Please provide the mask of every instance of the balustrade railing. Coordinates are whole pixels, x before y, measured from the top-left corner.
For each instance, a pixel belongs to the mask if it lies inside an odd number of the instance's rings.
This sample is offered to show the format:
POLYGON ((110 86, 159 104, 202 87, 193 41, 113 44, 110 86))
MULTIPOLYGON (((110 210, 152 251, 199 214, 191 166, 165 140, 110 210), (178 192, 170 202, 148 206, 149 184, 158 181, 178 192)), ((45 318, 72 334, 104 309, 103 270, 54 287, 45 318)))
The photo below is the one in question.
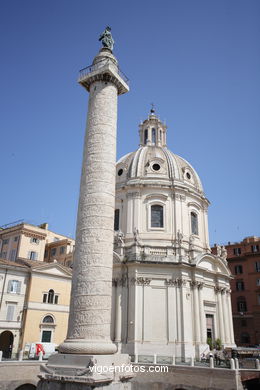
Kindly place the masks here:
POLYGON ((105 66, 109 64, 110 65, 112 65, 121 78, 125 81, 126 84, 129 84, 129 80, 125 74, 120 70, 120 68, 109 59, 105 59, 98 62, 97 63, 84 68, 79 71, 79 76, 78 80, 79 82, 81 81, 90 73, 103 68, 105 66))

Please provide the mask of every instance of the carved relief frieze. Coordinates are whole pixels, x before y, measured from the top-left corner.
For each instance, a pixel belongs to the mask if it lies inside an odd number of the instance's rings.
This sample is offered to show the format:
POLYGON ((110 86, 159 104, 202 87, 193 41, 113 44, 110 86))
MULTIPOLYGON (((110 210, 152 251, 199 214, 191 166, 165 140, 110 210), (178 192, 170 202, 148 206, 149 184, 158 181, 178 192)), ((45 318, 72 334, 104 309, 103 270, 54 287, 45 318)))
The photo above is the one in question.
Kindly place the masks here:
POLYGON ((40 234, 27 230, 23 229, 25 230, 23 230, 19 233, 26 235, 24 236, 31 238, 36 238, 40 240, 44 240, 46 237, 46 235, 40 234))
POLYGON ((127 198, 140 198, 141 195, 140 192, 136 191, 137 192, 130 192, 126 194, 127 198))

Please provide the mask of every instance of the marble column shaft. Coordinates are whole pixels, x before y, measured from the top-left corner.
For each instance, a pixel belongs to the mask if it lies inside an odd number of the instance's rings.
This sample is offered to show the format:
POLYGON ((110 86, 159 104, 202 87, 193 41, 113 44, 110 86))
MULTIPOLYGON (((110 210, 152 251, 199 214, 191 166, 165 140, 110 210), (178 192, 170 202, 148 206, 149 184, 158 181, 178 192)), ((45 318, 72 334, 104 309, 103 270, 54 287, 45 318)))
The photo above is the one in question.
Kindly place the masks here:
POLYGON ((199 305, 198 288, 196 284, 195 286, 193 286, 194 307, 194 311, 195 329, 195 342, 199 343, 200 341, 200 320, 199 305))
POLYGON ((113 242, 114 229, 113 231, 115 193, 116 132, 117 120, 117 88, 112 82, 96 81, 91 84, 88 109, 87 126, 84 147, 84 153, 81 178, 74 263, 72 285, 72 293, 67 340, 59 347, 60 352, 75 353, 85 353, 108 354, 116 352, 116 346, 111 341, 110 335, 111 313, 113 242))
POLYGON ((225 337, 224 326, 223 311, 222 304, 221 293, 219 290, 217 293, 218 308, 218 312, 219 332, 219 336, 222 342, 224 342, 225 337))

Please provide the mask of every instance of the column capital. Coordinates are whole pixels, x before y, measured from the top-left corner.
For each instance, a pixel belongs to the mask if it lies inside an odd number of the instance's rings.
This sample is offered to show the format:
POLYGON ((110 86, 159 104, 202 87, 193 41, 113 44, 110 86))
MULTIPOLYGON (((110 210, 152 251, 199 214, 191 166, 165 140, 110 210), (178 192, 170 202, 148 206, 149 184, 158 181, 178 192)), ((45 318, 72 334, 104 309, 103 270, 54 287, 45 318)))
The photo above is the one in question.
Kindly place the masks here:
POLYGON ((126 286, 127 282, 127 278, 124 276, 120 277, 117 277, 112 279, 112 285, 116 287, 119 286, 117 287, 122 287, 126 286))
POLYGON ((148 278, 140 277, 136 277, 138 278, 132 278, 131 280, 132 284, 147 286, 151 284, 150 283, 152 279, 148 278))
POLYGON ((205 284, 206 283, 194 280, 192 280, 188 283, 190 283, 190 287, 193 288, 198 288, 199 290, 202 289, 205 284))

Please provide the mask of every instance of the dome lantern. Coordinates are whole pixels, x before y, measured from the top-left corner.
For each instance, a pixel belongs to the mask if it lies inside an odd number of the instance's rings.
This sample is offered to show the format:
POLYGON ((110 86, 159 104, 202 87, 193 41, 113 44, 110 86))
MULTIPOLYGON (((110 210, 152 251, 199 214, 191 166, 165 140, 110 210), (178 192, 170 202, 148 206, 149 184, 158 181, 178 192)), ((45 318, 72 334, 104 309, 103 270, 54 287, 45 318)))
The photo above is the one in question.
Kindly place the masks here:
POLYGON ((156 116, 155 111, 153 106, 147 119, 142 122, 139 126, 140 144, 142 146, 160 146, 162 147, 166 146, 166 132, 167 126, 161 122, 161 120, 156 116))

